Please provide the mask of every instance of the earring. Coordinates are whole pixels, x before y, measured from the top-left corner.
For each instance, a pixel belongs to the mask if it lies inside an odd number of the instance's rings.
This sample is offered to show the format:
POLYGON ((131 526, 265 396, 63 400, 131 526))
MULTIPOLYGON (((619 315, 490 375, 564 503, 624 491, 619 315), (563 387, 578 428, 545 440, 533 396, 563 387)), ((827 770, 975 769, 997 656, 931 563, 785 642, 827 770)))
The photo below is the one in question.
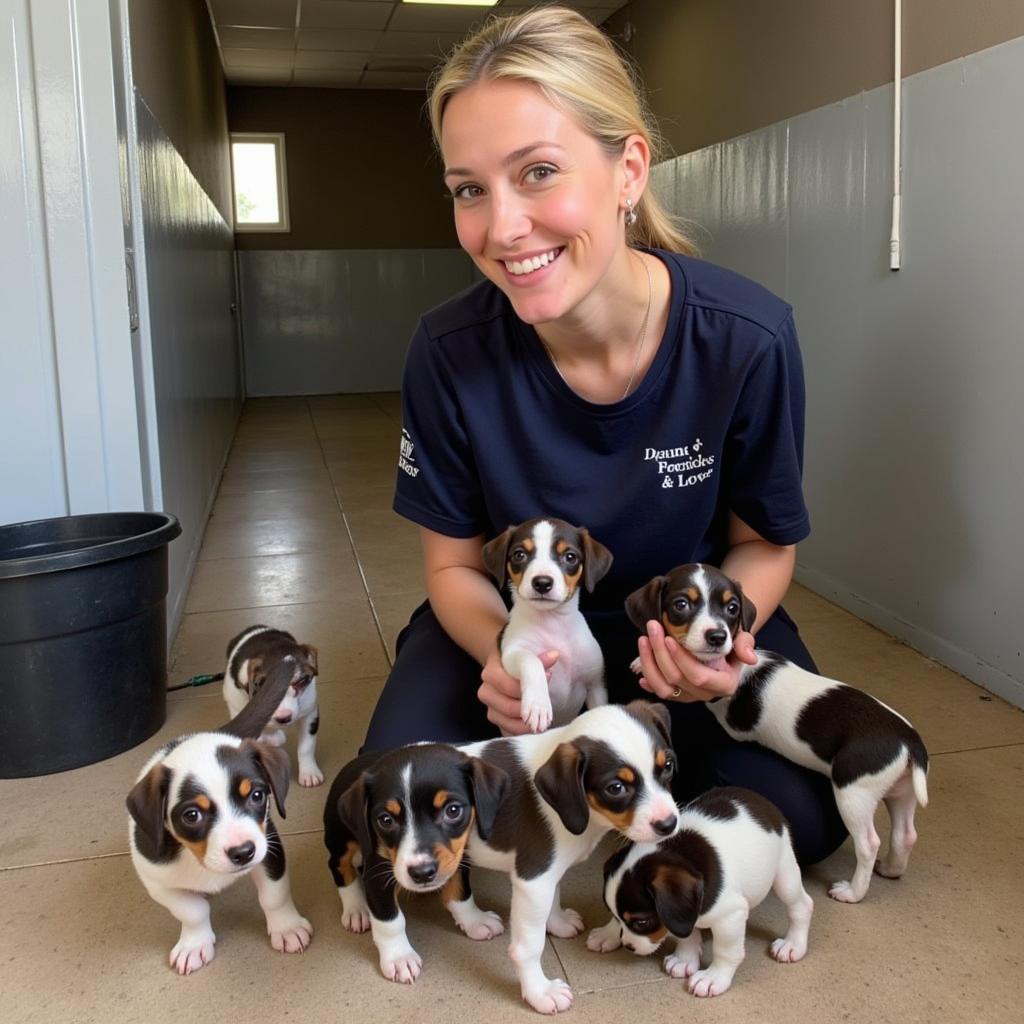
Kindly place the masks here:
POLYGON ((633 208, 633 201, 630 197, 625 200, 627 209, 625 216, 625 223, 626 227, 631 227, 637 223, 638 215, 633 208))

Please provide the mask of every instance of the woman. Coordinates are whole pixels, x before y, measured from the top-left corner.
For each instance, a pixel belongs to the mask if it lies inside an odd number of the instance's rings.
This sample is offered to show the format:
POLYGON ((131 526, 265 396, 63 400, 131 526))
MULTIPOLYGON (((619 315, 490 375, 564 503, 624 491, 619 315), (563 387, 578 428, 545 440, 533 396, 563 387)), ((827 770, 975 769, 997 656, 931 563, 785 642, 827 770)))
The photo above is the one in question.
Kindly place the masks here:
MULTIPOLYGON (((605 654, 608 689, 613 702, 642 696, 628 666, 639 645, 622 607, 627 593, 680 562, 710 561, 739 581, 758 609, 757 642, 813 669, 813 662, 779 604, 792 578, 796 544, 809 530, 800 484, 803 432, 803 374, 790 307, 754 283, 700 261, 647 188, 653 138, 629 74, 607 38, 574 11, 547 7, 491 23, 453 52, 433 86, 429 107, 460 241, 486 280, 423 317, 409 350, 403 387, 403 439, 394 509, 420 526, 428 597, 399 638, 397 659, 370 723, 365 748, 382 749, 421 739, 465 741, 521 730, 518 682, 502 670, 496 641, 508 612, 480 557, 482 544, 510 524, 548 514, 585 526, 616 556, 611 571, 581 607, 605 654)), ((736 689, 740 660, 752 661, 753 636, 742 633, 737 654, 722 672, 701 665, 652 622, 639 642, 644 690, 667 702, 673 717, 680 800, 718 784, 750 785, 778 803, 792 821, 798 854, 806 862, 827 856, 845 837, 827 781, 758 747, 731 742, 699 703, 736 689)))

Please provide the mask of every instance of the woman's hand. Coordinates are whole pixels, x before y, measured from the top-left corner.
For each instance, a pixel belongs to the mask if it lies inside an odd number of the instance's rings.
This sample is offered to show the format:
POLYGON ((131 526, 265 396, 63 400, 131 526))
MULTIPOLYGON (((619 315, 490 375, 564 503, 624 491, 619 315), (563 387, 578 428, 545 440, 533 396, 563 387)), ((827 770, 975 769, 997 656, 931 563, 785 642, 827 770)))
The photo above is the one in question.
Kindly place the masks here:
MULTIPOLYGON (((521 718, 521 685, 519 680, 509 675, 502 666, 500 651, 496 645, 488 656, 481 673, 482 683, 477 692, 478 699, 488 708, 487 718, 507 735, 520 735, 530 731, 521 718)), ((559 651, 548 651, 541 655, 540 659, 547 674, 558 659, 559 651)))
POLYGON ((663 626, 655 620, 647 622, 647 635, 640 637, 638 643, 642 675, 639 681, 641 688, 664 700, 683 702, 704 701, 734 693, 739 683, 743 664, 757 664, 753 634, 741 630, 735 637, 733 651, 722 668, 713 668, 699 661, 672 637, 666 636, 663 626))

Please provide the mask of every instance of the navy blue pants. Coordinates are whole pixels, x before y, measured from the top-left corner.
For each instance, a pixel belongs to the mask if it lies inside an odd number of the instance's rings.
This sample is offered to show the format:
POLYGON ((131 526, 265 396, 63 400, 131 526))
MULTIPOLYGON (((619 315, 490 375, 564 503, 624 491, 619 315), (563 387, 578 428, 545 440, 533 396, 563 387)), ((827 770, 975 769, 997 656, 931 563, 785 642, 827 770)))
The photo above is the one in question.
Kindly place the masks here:
MULTIPOLYGON (((775 803, 789 820, 798 860, 805 865, 826 858, 848 835, 837 811, 829 780, 825 776, 805 769, 754 743, 740 743, 729 737, 702 703, 667 702, 673 721, 673 743, 678 765, 673 789, 680 804, 715 786, 734 785, 754 789, 775 803)), ((427 602, 419 607, 397 639, 396 660, 373 713, 363 750, 385 750, 421 740, 466 743, 499 735, 475 693, 480 684, 480 666, 447 636, 427 602)), ((627 667, 637 654, 636 631, 623 614, 604 619, 592 618, 589 624, 605 655, 608 696, 614 704, 647 697, 627 667)), ((758 632, 757 646, 777 652, 813 672, 817 670, 790 617, 780 608, 758 632)))

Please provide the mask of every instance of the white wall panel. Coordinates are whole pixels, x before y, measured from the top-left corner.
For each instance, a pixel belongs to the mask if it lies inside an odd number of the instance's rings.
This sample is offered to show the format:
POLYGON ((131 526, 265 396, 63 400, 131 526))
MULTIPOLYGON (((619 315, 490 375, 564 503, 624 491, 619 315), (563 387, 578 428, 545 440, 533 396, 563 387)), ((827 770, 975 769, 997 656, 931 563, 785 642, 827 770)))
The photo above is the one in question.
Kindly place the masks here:
POLYGON ((473 282, 473 265, 461 250, 251 250, 239 252, 247 395, 254 396, 398 390, 407 347, 420 315, 473 282))
POLYGON ((705 246, 706 257, 750 275, 793 302, 804 354, 808 395, 805 485, 814 533, 799 549, 798 578, 835 601, 1024 707, 1024 548, 1018 530, 1024 499, 1024 417, 1020 395, 1024 374, 1024 234, 1021 230, 1024 171, 1024 38, 909 77, 904 82, 902 270, 888 271, 892 151, 892 87, 881 88, 677 160, 677 213, 705 221, 713 236, 705 246), (723 188, 720 214, 706 198, 715 195, 719 151, 723 188))

